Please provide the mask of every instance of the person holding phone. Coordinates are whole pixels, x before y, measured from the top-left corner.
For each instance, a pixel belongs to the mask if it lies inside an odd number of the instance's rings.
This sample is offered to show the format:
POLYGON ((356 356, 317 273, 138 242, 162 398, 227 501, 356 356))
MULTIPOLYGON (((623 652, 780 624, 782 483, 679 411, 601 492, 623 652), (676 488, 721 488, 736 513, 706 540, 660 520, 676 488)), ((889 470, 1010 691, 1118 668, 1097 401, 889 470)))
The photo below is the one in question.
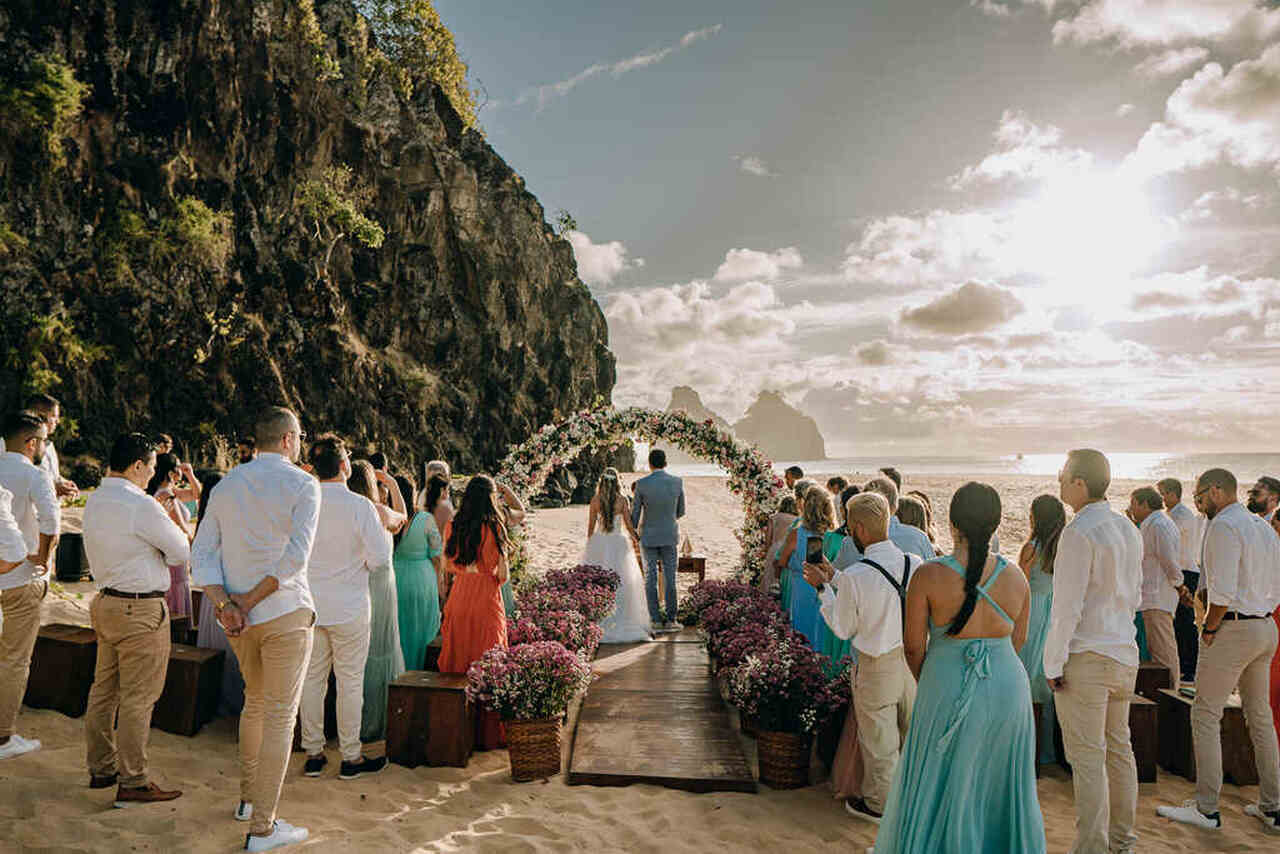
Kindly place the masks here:
POLYGON ((820 649, 824 624, 819 608, 817 591, 803 581, 805 564, 816 565, 824 562, 823 543, 825 534, 835 528, 834 507, 830 494, 823 488, 814 486, 805 493, 802 504, 800 522, 788 535, 781 551, 779 562, 791 576, 786 604, 793 628, 803 634, 815 650, 820 649))

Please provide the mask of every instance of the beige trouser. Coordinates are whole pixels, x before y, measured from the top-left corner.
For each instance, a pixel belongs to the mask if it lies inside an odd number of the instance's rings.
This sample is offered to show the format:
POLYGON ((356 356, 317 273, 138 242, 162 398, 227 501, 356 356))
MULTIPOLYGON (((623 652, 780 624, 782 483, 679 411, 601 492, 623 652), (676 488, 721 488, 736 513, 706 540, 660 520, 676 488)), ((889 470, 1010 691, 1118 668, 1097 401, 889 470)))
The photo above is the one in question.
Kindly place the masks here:
POLYGON ((876 812, 883 812, 902 742, 907 733, 916 693, 916 682, 907 665, 903 648, 899 647, 882 656, 876 657, 860 653, 852 678, 854 711, 864 771, 862 793, 867 805, 876 812))
POLYGON ((3 625, 0 631, 0 738, 6 739, 15 733, 16 719, 26 690, 31 660, 40 625, 41 603, 48 589, 47 581, 34 581, 28 584, 0 592, 0 610, 3 614, 3 625))
POLYGON ((163 598, 132 600, 99 594, 90 605, 91 622, 97 635, 96 669, 85 716, 88 767, 92 776, 106 776, 118 773, 121 787, 142 787, 148 785, 147 748, 153 708, 164 688, 171 646, 168 608, 163 598))
POLYGON ((1223 778, 1221 732, 1223 710, 1230 693, 1238 684, 1247 728, 1252 742, 1259 779, 1259 804, 1265 812, 1280 808, 1280 758, 1269 699, 1270 662, 1277 649, 1277 626, 1271 618, 1238 621, 1223 621, 1211 645, 1201 644, 1196 683, 1196 697, 1191 710, 1191 720, 1197 779, 1197 802, 1201 811, 1209 815, 1218 811, 1218 801, 1223 778))
POLYGON ((312 651, 302 695, 301 711, 302 723, 302 746, 308 755, 321 754, 325 744, 324 721, 324 704, 330 669, 334 672, 337 691, 336 706, 340 752, 343 760, 354 762, 361 758, 360 730, 363 699, 363 680, 370 642, 370 620, 367 614, 356 620, 342 625, 316 626, 312 651))
POLYGON ((1152 659, 1169 670, 1174 691, 1178 691, 1181 675, 1181 665, 1173 625, 1173 615, 1169 612, 1157 609, 1141 611, 1149 651, 1152 659))
POLYGON ((1075 843, 1071 849, 1072 854, 1100 854, 1133 851, 1138 838, 1134 829, 1138 790, 1137 771, 1132 747, 1128 720, 1131 700, 1136 683, 1137 668, 1093 652, 1070 654, 1062 674, 1066 685, 1054 695, 1067 760, 1071 764, 1077 818, 1075 843))
POLYGON ((245 684, 245 704, 240 718, 239 741, 241 768, 241 799, 254 805, 251 834, 268 834, 273 830, 279 798, 292 747, 292 735, 313 640, 314 611, 303 608, 267 622, 246 627, 242 635, 227 638, 238 660, 245 684))

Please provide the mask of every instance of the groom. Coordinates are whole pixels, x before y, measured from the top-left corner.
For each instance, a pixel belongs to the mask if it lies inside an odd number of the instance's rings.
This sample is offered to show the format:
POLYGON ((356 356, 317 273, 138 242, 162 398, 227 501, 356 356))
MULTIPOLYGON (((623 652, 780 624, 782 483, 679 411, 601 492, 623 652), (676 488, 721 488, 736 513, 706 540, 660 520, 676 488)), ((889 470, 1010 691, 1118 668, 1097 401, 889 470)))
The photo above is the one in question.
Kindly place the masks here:
POLYGON ((635 498, 631 514, 632 525, 639 530, 648 571, 646 575, 646 591, 648 607, 654 631, 674 631, 683 628, 676 621, 677 603, 675 578, 677 565, 676 547, 679 539, 678 519, 686 513, 682 480, 667 473, 665 452, 660 449, 652 449, 648 458, 651 474, 634 483, 635 498), (657 596, 657 581, 660 563, 665 582, 666 620, 662 619, 657 596))

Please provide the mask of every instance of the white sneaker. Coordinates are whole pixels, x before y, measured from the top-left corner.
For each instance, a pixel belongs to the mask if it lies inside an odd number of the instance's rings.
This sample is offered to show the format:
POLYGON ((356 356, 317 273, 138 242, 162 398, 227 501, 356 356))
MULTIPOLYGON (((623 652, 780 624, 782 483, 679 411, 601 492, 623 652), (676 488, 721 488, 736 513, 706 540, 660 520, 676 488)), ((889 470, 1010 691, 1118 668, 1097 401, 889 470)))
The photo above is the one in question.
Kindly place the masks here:
POLYGON ((1168 819, 1206 829, 1221 829, 1221 824, 1220 812, 1209 815, 1204 814, 1199 808, 1195 800, 1190 800, 1179 806, 1162 805, 1157 807, 1157 814, 1168 819))
POLYGON ((673 620, 664 623, 664 629, 669 632, 678 632, 683 630, 684 626, 680 622, 673 620))
POLYGON ((253 803, 241 800, 235 812, 234 816, 237 821, 247 822, 251 820, 253 815, 253 803))
POLYGON ((275 821, 272 834, 264 836, 247 835, 244 850, 254 852, 265 851, 305 841, 309 835, 307 829, 293 826, 281 821, 275 821))
POLYGON ((1280 830, 1280 811, 1269 812, 1264 812, 1258 804, 1250 804, 1245 806, 1243 812, 1248 816, 1254 817, 1260 820, 1266 828, 1273 830, 1280 830))
POLYGON ((42 743, 38 740, 25 738, 14 733, 5 744, 0 746, 0 760, 13 758, 40 749, 42 743))

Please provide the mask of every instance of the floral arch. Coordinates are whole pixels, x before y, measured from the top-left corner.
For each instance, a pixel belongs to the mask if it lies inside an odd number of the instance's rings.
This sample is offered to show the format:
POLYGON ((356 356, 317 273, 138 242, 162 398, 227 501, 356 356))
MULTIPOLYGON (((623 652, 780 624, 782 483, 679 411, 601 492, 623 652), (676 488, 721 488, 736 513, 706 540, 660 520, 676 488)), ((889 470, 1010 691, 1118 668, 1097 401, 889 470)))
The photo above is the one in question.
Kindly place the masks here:
POLYGON ((729 473, 728 488, 743 501, 744 522, 736 534, 742 548, 738 577, 744 580, 757 579, 766 557, 768 517, 775 509, 785 482, 772 471, 772 463, 757 447, 738 440, 708 420, 699 422, 682 412, 671 412, 635 407, 623 409, 606 407, 578 412, 557 424, 544 426, 526 442, 513 448, 500 466, 500 478, 525 498, 539 491, 554 466, 568 464, 582 451, 617 447, 632 436, 648 441, 663 440, 691 455, 718 464, 729 473))

